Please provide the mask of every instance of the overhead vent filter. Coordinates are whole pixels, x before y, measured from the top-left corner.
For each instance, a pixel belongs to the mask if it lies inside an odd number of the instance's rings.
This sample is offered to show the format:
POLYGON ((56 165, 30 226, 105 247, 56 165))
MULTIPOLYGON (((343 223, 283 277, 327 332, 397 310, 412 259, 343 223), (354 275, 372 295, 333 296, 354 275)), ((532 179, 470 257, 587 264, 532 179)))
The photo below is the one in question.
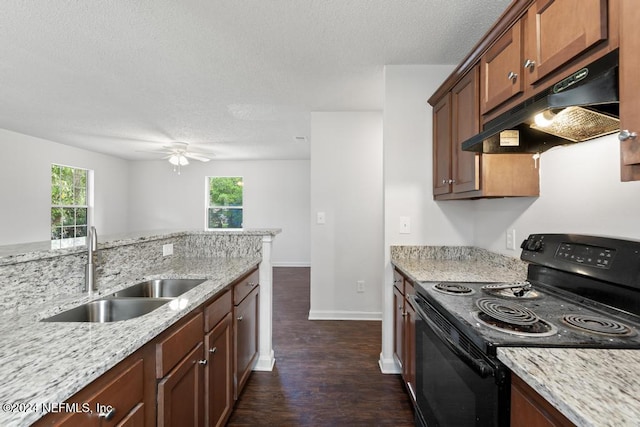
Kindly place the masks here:
POLYGON ((580 142, 617 132, 620 127, 620 122, 618 118, 607 115, 582 107, 573 106, 563 109, 555 114, 551 113, 551 116, 545 121, 535 120, 531 127, 540 131, 566 139, 573 142, 580 142))

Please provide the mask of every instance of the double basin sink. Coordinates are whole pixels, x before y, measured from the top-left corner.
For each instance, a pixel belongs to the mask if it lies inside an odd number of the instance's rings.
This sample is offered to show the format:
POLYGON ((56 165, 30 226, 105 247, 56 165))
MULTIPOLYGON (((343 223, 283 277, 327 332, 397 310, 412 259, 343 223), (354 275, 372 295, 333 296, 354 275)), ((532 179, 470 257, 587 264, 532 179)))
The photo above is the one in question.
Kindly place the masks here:
POLYGON ((87 303, 42 320, 46 322, 83 322, 104 323, 132 319, 148 313, 158 308, 203 283, 207 279, 156 279, 141 282, 114 293, 107 297, 87 303))

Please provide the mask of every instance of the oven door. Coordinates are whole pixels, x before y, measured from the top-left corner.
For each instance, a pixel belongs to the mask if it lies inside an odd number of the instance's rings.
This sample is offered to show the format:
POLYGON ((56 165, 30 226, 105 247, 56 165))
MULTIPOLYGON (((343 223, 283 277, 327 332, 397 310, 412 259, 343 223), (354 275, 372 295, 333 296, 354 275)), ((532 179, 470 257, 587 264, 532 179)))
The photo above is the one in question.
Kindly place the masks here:
POLYGON ((426 301, 417 295, 414 299, 417 311, 416 322, 416 399, 417 403, 416 424, 429 427, 498 426, 509 426, 510 380, 508 369, 496 359, 484 354, 426 301))

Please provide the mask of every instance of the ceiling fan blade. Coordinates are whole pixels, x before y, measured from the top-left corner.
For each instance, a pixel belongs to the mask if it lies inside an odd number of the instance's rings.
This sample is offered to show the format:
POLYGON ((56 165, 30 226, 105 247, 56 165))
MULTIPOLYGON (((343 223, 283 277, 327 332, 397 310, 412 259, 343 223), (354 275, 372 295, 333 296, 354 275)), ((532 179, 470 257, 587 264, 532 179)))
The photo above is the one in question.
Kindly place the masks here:
POLYGON ((201 161, 203 162, 207 162, 211 160, 210 158, 200 155, 191 153, 184 153, 183 155, 188 158, 201 161))

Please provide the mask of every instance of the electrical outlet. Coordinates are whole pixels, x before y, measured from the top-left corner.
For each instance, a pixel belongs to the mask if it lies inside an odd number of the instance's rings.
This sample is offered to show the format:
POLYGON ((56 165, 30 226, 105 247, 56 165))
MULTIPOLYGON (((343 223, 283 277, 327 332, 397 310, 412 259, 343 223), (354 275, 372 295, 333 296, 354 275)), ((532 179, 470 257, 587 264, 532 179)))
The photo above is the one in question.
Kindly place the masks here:
POLYGON ((516 250, 516 244, 515 246, 516 238, 516 230, 514 229, 508 229, 506 233, 506 248, 510 250, 516 250))
POLYGON ((173 255, 173 244, 171 243, 169 244, 167 244, 163 245, 162 250, 163 248, 163 256, 166 256, 173 255))
POLYGON ((365 284, 364 280, 358 280, 356 283, 356 291, 359 293, 363 293, 365 290, 365 284))

